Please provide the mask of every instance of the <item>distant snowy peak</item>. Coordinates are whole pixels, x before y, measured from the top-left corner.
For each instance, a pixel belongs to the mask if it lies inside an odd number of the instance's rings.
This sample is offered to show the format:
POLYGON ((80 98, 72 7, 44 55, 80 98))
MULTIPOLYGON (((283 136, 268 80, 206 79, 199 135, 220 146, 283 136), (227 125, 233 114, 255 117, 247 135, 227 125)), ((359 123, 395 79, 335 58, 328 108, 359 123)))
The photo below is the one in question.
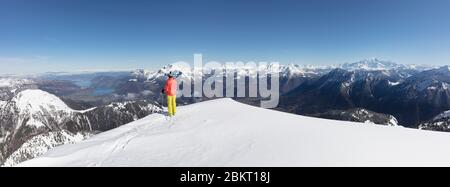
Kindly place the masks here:
POLYGON ((72 111, 72 109, 68 107, 65 103, 56 96, 47 92, 40 90, 33 90, 29 89, 31 90, 25 90, 17 94, 12 100, 17 108, 21 111, 29 111, 30 113, 34 113, 39 112, 45 109, 45 110, 50 111, 72 111))
POLYGON ((383 70, 394 69, 399 68, 399 65, 393 62, 387 61, 383 61, 376 58, 372 58, 374 59, 368 59, 357 62, 351 63, 347 63, 343 64, 340 66, 342 69, 351 70, 361 70, 359 69, 368 70, 383 70))
POLYGON ((280 68, 280 76, 284 76, 288 77, 295 76, 303 76, 314 75, 319 74, 313 70, 318 69, 313 67, 309 68, 295 64, 288 64, 290 65, 282 66, 280 68))
POLYGON ((421 71, 427 70, 435 68, 435 66, 419 64, 400 64, 390 61, 381 60, 376 58, 371 58, 373 59, 368 59, 357 62, 351 63, 345 63, 340 65, 339 68, 345 69, 348 70, 365 70, 369 71, 384 70, 394 70, 405 69, 421 71))
POLYGON ((5 87, 12 88, 25 84, 29 84, 33 82, 33 81, 29 79, 25 79, 12 77, 0 77, 0 88, 5 87))

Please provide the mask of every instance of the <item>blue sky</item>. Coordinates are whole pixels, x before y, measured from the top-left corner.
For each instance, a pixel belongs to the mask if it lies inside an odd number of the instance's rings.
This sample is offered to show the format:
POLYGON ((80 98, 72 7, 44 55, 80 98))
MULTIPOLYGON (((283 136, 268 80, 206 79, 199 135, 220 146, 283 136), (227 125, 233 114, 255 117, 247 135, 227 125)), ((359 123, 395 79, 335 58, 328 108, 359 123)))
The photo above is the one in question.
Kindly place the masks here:
POLYGON ((314 64, 335 64, 375 57, 401 63, 450 64, 450 0, 300 0, 296 1, 246 0, 152 0, 145 1, 129 0, 0 0, 0 63, 2 73, 19 73, 105 69, 157 68, 162 65, 181 60, 192 62, 194 53, 202 53, 205 61, 277 61, 283 63, 314 64))

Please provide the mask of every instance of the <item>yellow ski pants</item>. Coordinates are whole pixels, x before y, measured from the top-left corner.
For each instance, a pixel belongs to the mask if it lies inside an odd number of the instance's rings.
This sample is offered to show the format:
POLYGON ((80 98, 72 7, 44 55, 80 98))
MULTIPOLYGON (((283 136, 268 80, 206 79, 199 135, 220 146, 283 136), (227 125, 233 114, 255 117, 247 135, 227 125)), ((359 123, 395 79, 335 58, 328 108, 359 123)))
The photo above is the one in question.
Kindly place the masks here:
POLYGON ((170 116, 174 116, 176 112, 176 95, 174 96, 167 96, 168 106, 168 115, 170 116))

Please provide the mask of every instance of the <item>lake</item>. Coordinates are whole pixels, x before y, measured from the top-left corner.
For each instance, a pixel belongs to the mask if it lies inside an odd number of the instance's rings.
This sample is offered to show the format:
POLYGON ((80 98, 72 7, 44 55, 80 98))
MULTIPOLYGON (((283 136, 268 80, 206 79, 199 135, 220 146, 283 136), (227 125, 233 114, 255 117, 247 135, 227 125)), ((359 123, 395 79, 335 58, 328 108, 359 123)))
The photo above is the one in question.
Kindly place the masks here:
POLYGON ((110 94, 114 92, 114 89, 110 88, 96 88, 92 94, 94 96, 99 96, 106 95, 110 94))

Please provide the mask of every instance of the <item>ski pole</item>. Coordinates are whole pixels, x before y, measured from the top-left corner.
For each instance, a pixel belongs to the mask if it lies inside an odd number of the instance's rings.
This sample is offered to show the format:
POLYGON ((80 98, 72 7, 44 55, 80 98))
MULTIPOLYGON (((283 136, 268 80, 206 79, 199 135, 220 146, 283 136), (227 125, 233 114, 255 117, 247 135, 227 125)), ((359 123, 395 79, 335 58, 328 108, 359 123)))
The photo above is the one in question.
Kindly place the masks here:
POLYGON ((164 103, 163 99, 164 93, 164 89, 162 89, 160 93, 161 101, 161 106, 162 110, 164 106, 163 102, 164 103))

